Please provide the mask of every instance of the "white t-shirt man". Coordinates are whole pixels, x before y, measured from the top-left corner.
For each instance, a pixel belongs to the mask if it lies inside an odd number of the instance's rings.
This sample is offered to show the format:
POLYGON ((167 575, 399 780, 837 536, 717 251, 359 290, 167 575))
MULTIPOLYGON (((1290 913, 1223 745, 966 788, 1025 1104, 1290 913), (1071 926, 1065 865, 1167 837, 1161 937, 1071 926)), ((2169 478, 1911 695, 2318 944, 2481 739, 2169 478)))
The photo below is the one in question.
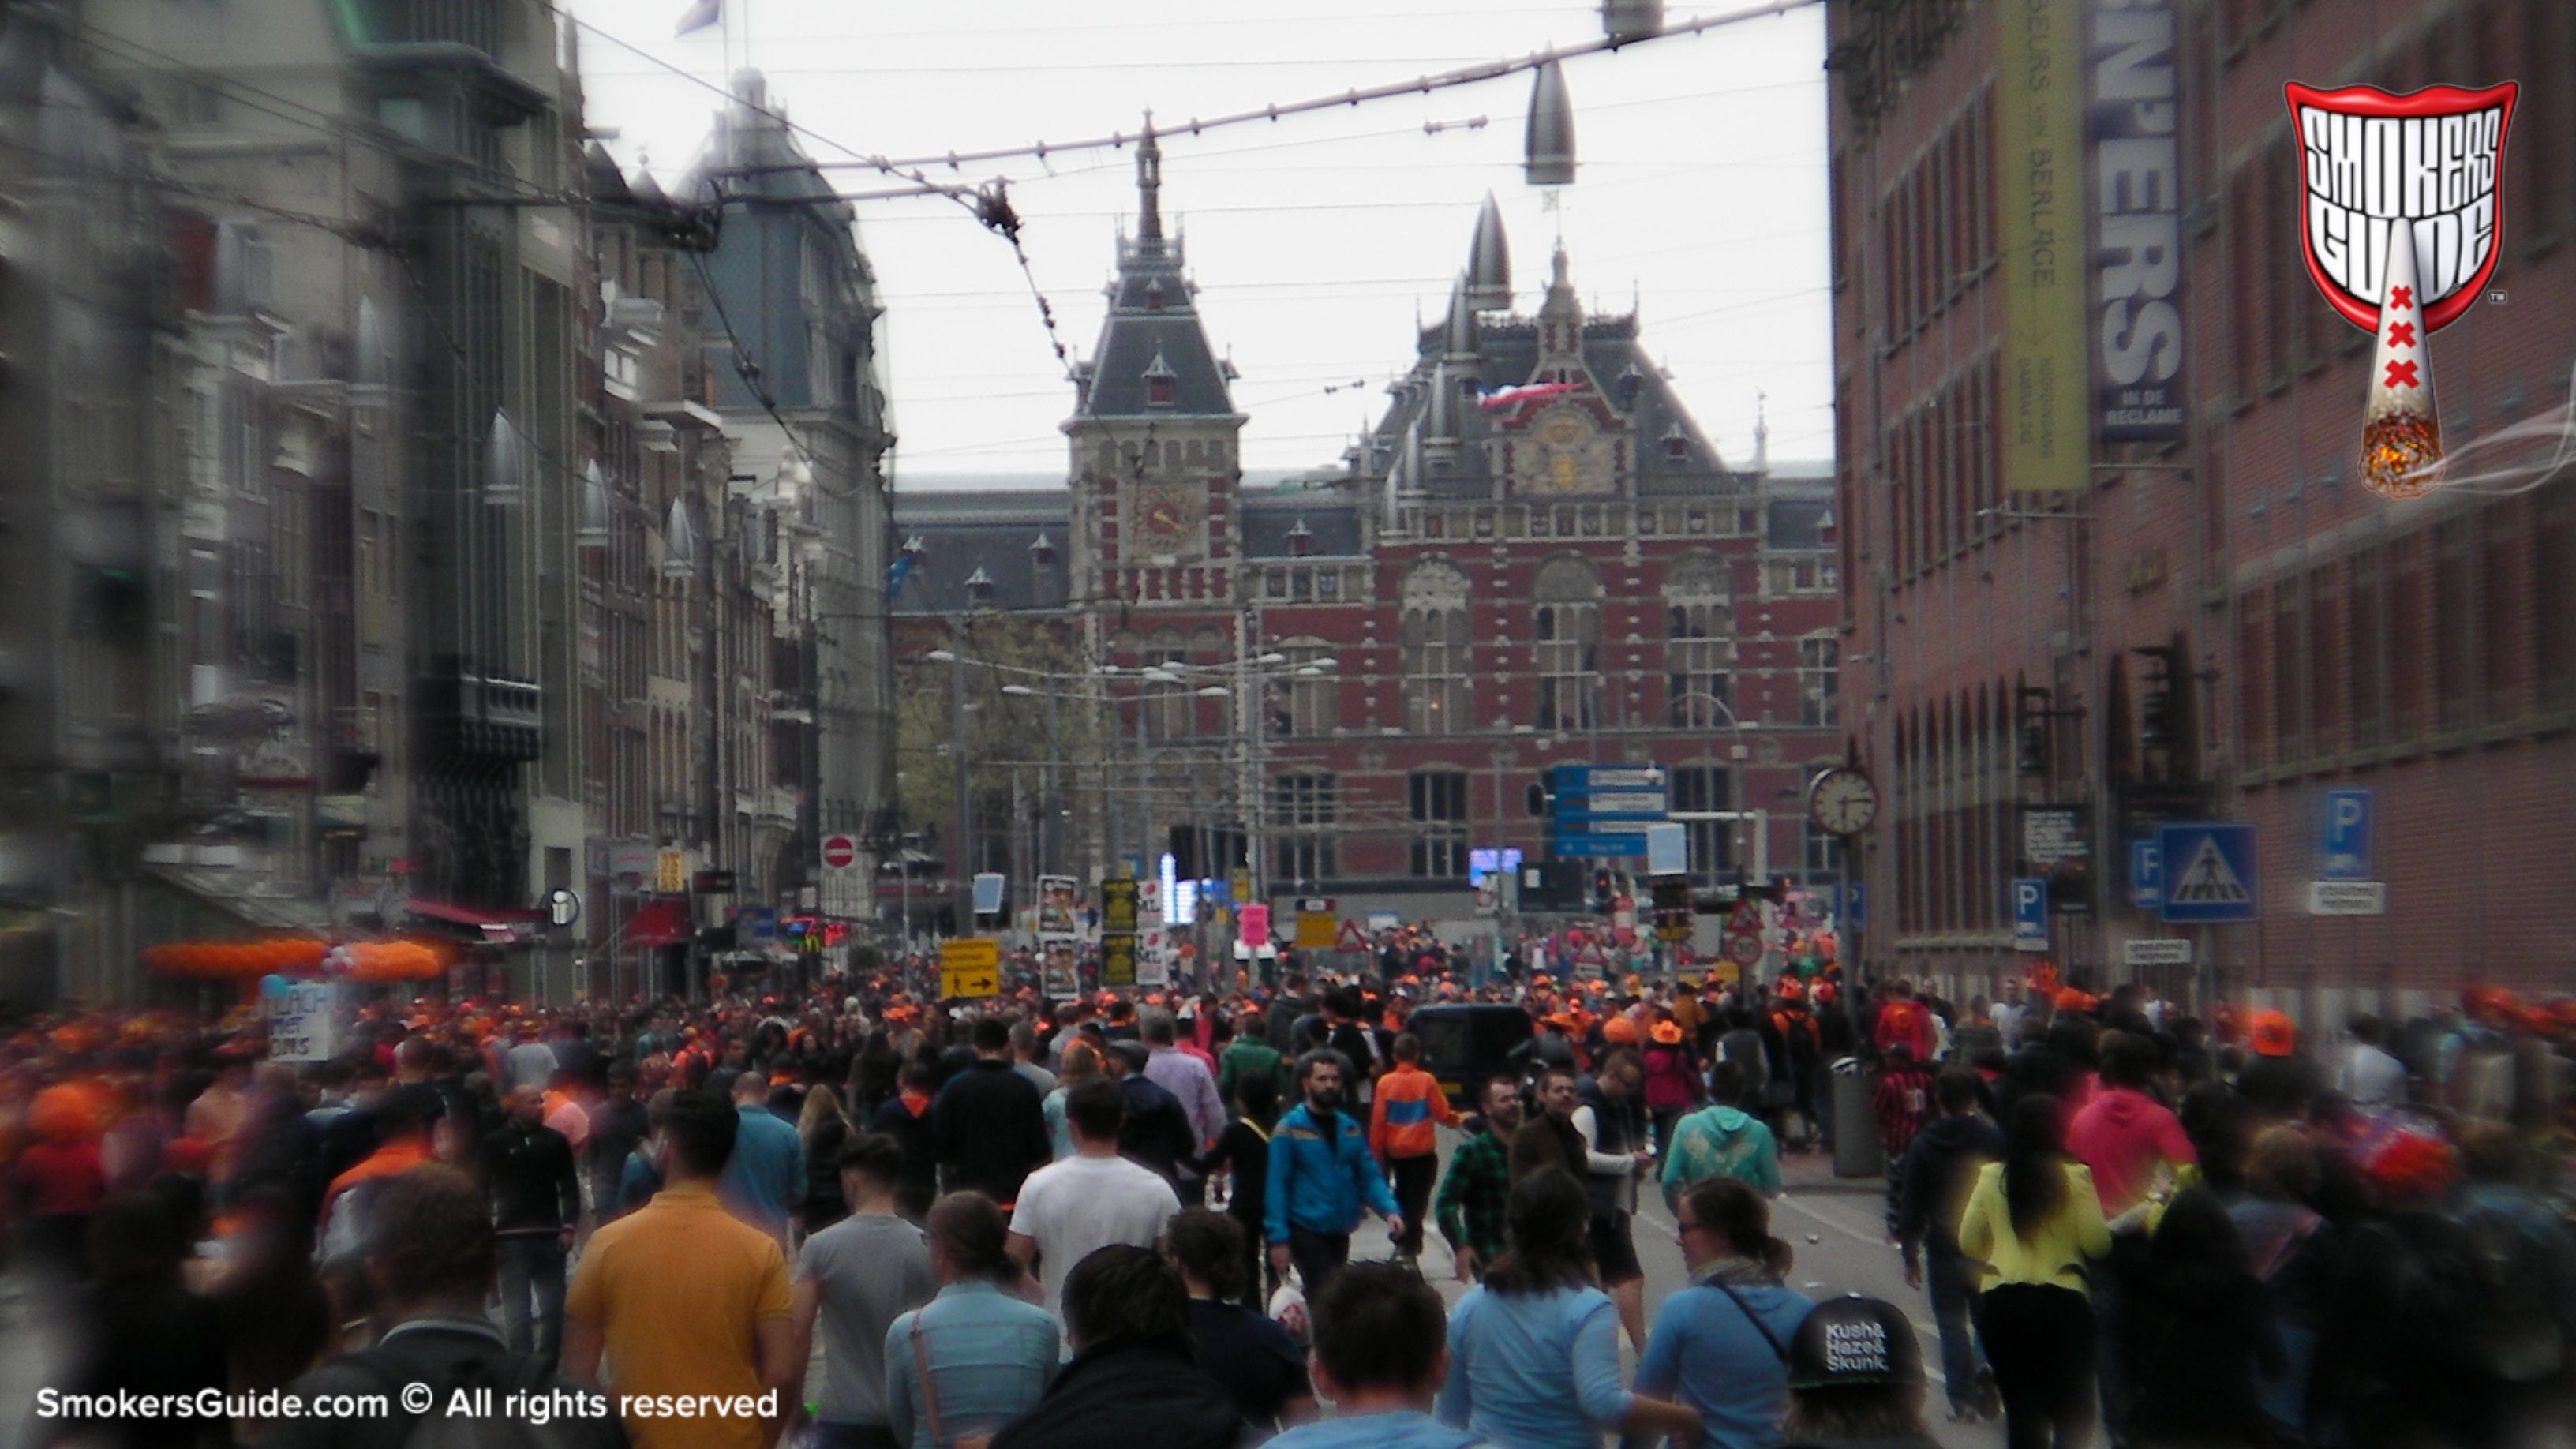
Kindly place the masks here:
POLYGON ((1181 1207, 1174 1190, 1159 1174, 1120 1157, 1092 1157, 1076 1154, 1032 1173, 1021 1186, 1009 1230, 1035 1241, 1047 1308, 1060 1312, 1062 1284, 1074 1266, 1096 1249, 1116 1244, 1154 1248, 1181 1207))

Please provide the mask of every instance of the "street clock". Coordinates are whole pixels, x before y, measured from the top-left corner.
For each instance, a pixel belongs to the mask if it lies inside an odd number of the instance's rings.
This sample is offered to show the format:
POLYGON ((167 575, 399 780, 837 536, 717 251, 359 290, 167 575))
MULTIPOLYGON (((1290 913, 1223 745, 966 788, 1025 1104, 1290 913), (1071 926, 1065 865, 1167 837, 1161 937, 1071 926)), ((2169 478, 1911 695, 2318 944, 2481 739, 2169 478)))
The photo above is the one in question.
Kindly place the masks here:
POLYGON ((1810 783, 1807 796, 1808 816, 1820 829, 1837 836, 1855 836, 1867 831, 1875 822, 1881 805, 1877 786, 1865 771, 1853 766, 1836 766, 1820 772, 1810 783))

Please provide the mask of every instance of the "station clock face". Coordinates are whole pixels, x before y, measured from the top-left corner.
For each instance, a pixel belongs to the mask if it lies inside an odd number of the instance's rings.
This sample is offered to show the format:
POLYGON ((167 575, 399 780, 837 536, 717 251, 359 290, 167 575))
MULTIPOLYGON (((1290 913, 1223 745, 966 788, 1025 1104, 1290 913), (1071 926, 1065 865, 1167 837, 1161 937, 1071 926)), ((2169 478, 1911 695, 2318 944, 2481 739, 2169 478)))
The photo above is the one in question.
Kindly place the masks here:
POLYGON ((1137 554, 1195 555, 1199 551, 1203 506, 1201 495, 1187 484, 1171 480, 1146 480, 1133 485, 1131 525, 1137 554))
POLYGON ((1866 832, 1876 821, 1881 804, 1875 781, 1857 767, 1837 766, 1822 772, 1811 782, 1808 793, 1809 818, 1822 830, 1838 836, 1853 836, 1866 832))

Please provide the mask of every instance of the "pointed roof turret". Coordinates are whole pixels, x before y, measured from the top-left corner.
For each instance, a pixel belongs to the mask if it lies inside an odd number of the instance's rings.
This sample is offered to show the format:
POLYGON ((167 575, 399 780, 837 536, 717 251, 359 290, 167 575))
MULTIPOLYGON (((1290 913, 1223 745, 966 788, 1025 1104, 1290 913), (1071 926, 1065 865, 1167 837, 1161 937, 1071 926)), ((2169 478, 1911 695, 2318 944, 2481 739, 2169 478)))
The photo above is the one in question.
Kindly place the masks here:
POLYGON ((1196 311, 1194 291, 1186 276, 1183 240, 1166 236, 1160 210, 1161 150, 1149 117, 1138 147, 1139 229, 1119 245, 1117 276, 1109 288, 1110 304, 1091 356, 1074 368, 1079 386, 1075 411, 1076 418, 1142 417, 1148 414, 1211 417, 1236 417, 1228 386, 1233 370, 1217 358, 1196 311))
POLYGON ((1479 311, 1505 310, 1510 306, 1511 292, 1508 244, 1495 195, 1487 192, 1476 222, 1467 268, 1468 303, 1479 311))
POLYGON ((1155 242, 1164 239, 1159 207, 1161 153, 1148 110, 1137 157, 1138 186, 1140 207, 1138 241, 1155 242))
POLYGON ((1453 362, 1470 364, 1465 370, 1473 371, 1472 363, 1479 355, 1479 334, 1470 276, 1462 273, 1453 286, 1443 340, 1444 351, 1453 362))

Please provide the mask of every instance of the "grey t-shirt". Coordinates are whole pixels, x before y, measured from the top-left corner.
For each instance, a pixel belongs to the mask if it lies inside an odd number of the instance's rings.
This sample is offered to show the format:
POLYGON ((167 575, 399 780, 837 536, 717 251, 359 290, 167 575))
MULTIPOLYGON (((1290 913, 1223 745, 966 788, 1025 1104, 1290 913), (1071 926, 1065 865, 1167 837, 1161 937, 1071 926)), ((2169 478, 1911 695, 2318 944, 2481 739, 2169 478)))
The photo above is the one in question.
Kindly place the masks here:
POLYGON ((826 1423, 886 1425, 884 1347, 889 1327, 900 1314, 926 1303, 936 1290, 926 1240, 920 1230, 892 1215, 854 1214, 806 1240, 796 1264, 796 1280, 818 1285, 826 1375, 817 1418, 826 1423))

